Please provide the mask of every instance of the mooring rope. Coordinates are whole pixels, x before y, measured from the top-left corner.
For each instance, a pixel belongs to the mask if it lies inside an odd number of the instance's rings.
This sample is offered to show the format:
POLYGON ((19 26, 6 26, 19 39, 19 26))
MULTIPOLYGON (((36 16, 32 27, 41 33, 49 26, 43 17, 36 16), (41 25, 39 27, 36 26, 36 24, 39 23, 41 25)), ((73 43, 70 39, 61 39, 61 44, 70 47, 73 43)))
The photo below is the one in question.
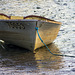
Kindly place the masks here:
POLYGON ((51 52, 51 51, 41 38, 39 32, 38 33, 39 28, 37 27, 34 28, 38 31, 37 32, 38 36, 41 41, 45 46, 47 49, 52 55, 59 56, 71 57, 75 58, 75 56, 65 55, 61 54, 63 55, 59 54, 55 54, 51 52))
POLYGON ((0 40, 0 45, 4 50, 5 48, 2 44, 0 40))

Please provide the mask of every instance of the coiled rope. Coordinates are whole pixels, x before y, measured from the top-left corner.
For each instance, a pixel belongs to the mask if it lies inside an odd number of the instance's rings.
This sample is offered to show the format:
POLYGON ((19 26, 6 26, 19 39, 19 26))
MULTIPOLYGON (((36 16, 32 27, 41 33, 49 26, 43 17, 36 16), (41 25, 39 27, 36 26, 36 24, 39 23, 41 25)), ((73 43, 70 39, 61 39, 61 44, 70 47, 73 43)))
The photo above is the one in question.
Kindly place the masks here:
POLYGON ((59 54, 56 54, 52 53, 48 47, 43 41, 40 36, 38 30, 40 29, 37 27, 34 28, 38 31, 37 32, 38 36, 41 41, 45 46, 47 49, 52 55, 59 56, 71 57, 75 58, 75 56, 65 55, 61 54, 63 55, 59 54))

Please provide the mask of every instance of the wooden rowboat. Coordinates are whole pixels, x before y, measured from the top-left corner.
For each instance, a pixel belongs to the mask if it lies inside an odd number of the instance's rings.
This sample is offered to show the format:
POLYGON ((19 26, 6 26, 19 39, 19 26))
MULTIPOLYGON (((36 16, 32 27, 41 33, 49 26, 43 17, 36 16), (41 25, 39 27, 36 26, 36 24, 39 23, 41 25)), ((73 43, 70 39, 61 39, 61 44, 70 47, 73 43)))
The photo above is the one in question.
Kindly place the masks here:
POLYGON ((10 43, 11 44, 12 44, 28 49, 32 51, 40 47, 44 46, 42 42, 40 40, 37 34, 35 27, 38 27, 39 29, 39 33, 43 41, 47 44, 49 44, 56 38, 60 28, 61 24, 62 23, 52 20, 39 16, 31 15, 26 17, 14 16, 9 16, 2 14, 0 14, 0 39, 5 41, 6 42, 10 43))

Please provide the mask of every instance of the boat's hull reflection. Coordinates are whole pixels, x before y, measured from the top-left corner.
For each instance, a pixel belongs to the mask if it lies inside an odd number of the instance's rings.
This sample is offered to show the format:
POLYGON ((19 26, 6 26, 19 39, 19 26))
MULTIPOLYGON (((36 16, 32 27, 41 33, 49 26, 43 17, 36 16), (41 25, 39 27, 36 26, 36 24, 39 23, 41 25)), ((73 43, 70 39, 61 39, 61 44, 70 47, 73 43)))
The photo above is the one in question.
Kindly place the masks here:
MULTIPOLYGON (((6 47, 6 50, 5 50, 0 47, 0 69, 6 70, 5 69, 8 71, 10 70, 10 71, 14 70, 14 73, 16 71, 20 71, 20 73, 24 71, 25 72, 37 72, 41 69, 42 71, 44 68, 45 72, 46 70, 49 71, 47 70, 51 71, 52 69, 57 70, 61 67, 62 67, 61 62, 62 64, 61 59, 61 57, 55 56, 50 54, 48 50, 44 47, 41 48, 36 50, 34 53, 30 51, 27 50, 27 52, 25 49, 14 46, 12 47, 6 47), (10 68, 12 69, 9 69, 10 68)), ((60 53, 59 50, 55 45, 56 44, 51 43, 53 44, 48 45, 48 46, 51 50, 53 53, 60 53)))
MULTIPOLYGON (((62 61, 60 60, 63 59, 59 56, 55 56, 50 53, 47 49, 46 47, 42 47, 42 48, 36 50, 35 53, 35 60, 36 58, 38 68, 45 68, 45 70, 51 69, 49 70, 53 69, 57 69, 56 70, 60 68, 61 66, 62 61)), ((57 54, 61 54, 59 50, 55 44, 53 43, 52 43, 48 45, 48 47, 51 51, 52 53, 57 54)))

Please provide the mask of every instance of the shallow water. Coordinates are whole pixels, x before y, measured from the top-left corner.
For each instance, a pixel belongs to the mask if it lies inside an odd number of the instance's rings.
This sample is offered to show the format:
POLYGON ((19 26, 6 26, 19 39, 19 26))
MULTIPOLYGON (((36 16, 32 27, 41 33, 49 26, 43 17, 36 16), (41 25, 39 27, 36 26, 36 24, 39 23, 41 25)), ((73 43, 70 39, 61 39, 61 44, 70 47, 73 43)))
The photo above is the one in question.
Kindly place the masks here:
MULTIPOLYGON (((21 75, 32 74, 30 75, 37 74, 49 74, 53 73, 52 74, 57 71, 57 72, 63 68, 64 67, 63 63, 65 62, 61 59, 63 59, 62 57, 54 56, 49 53, 45 47, 43 47, 33 52, 35 53, 25 50, 25 49, 10 45, 12 46, 8 47, 8 45, 5 45, 5 49, 4 50, 1 46, 0 49, 0 75, 4 74, 6 75, 6 74, 8 75, 13 74, 17 75, 15 74, 19 75, 17 74, 21 75)), ((54 45, 56 44, 51 43, 53 44, 48 45, 48 46, 51 50, 53 53, 57 53, 60 54, 60 53, 59 49, 54 45)))
MULTIPOLYGON (((69 74, 74 75, 75 73, 75 58, 65 57, 55 56, 49 53, 49 51, 44 47, 40 48, 33 52, 29 51, 19 47, 11 45, 4 45, 5 49, 2 48, 2 46, 0 46, 0 75, 66 75, 64 74, 69 75, 69 74)), ((54 43, 53 43, 49 45, 48 46, 49 48, 53 53, 60 54, 62 53, 60 51, 54 43)))
MULTIPOLYGON (((58 21, 62 22, 62 24, 60 30, 56 39, 53 44, 51 44, 48 46, 54 54, 55 51, 55 53, 71 55, 75 55, 75 0, 9 0, 0 0, 0 13, 3 13, 12 16, 21 16, 34 15, 38 15, 58 21), (57 47, 58 45, 58 49, 57 47)), ((54 56, 49 53, 45 47, 39 49, 34 52, 34 53, 18 47, 14 46, 12 47, 6 47, 5 51, 1 46, 0 49, 0 75, 75 75, 75 58, 66 57, 62 57, 54 56)))

